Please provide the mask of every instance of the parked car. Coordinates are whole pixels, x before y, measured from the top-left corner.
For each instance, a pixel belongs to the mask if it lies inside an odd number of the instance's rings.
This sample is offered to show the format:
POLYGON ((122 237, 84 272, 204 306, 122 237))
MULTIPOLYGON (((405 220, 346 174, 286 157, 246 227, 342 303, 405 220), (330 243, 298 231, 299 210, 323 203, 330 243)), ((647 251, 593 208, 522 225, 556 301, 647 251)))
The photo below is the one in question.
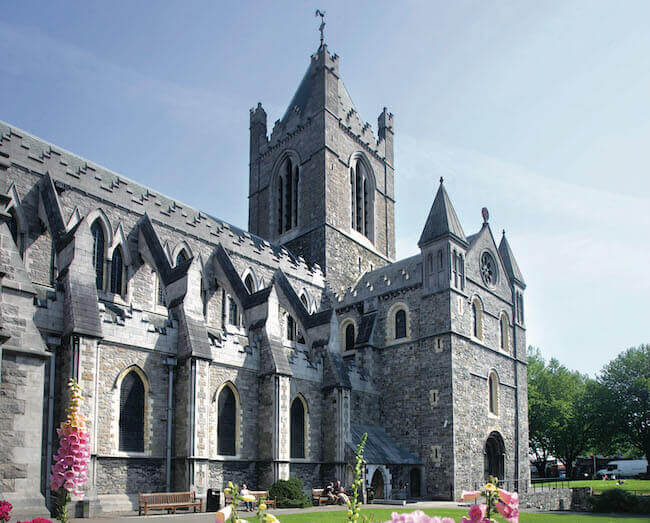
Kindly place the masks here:
POLYGON ((642 459, 644 460, 617 460, 608 462, 607 468, 603 469, 597 471, 596 475, 599 479, 606 475, 609 477, 616 476, 617 478, 622 477, 637 477, 646 473, 648 464, 648 460, 642 459))

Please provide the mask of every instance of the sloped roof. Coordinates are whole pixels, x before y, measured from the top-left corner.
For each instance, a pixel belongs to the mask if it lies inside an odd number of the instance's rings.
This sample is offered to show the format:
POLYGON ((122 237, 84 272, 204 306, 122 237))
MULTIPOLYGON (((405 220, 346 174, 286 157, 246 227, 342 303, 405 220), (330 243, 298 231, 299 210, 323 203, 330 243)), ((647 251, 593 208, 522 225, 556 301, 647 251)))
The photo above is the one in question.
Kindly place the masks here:
POLYGON ((507 240, 504 232, 498 250, 503 262, 506 271, 511 281, 513 281, 525 288, 525 281, 516 261, 515 257, 507 240))
POLYGON ((399 446, 386 432, 382 427, 376 426, 351 424, 350 428, 351 440, 346 443, 354 452, 364 433, 368 434, 363 457, 365 462, 369 464, 399 464, 418 465, 424 462, 418 458, 407 450, 399 446))
MULTIPOLYGON (((325 85, 319 86, 317 82, 325 82, 325 76, 318 74, 319 67, 323 67, 326 59, 330 59, 326 46, 322 46, 312 57, 310 63, 281 120, 281 125, 286 125, 294 113, 297 112, 301 115, 301 119, 307 118, 317 111, 322 109, 325 103, 324 94, 325 85)), ((354 104, 340 76, 338 78, 337 87, 339 102, 339 116, 343 117, 353 111, 358 113, 354 104)))
POLYGON ((467 239, 448 195, 441 180, 441 182, 430 211, 423 231, 418 244, 420 247, 447 235, 451 235, 461 242, 467 244, 467 239))

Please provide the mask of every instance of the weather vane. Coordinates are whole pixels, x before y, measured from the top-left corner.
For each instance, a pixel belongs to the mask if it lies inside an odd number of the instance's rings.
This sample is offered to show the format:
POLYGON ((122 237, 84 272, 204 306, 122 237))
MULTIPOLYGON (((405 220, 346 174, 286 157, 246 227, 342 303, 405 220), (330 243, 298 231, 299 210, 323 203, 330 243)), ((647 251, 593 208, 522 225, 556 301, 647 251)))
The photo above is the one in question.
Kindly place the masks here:
POLYGON ((324 19, 326 12, 318 9, 316 9, 315 14, 316 17, 320 16, 321 18, 321 23, 319 27, 320 35, 320 45, 322 46, 324 43, 324 31, 326 23, 325 24, 324 19))

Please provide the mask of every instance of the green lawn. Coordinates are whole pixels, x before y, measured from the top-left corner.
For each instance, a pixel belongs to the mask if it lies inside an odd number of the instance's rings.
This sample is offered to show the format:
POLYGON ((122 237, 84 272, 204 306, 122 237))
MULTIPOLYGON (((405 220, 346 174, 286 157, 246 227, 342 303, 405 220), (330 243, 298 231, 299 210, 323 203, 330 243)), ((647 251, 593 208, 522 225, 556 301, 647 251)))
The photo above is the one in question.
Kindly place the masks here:
POLYGON ((616 484, 616 481, 610 480, 587 480, 565 481, 555 483, 551 482, 538 484, 534 484, 533 487, 538 488, 541 486, 550 487, 555 486, 567 488, 572 487, 592 487, 595 493, 600 493, 604 490, 615 489, 620 489, 633 492, 635 491, 639 494, 650 494, 650 480, 645 480, 625 479, 625 484, 620 486, 616 484))
MULTIPOLYGON (((553 514, 531 513, 520 513, 519 519, 521 523, 540 523, 544 522, 557 523, 606 523, 618 521, 623 518, 626 523, 648 523, 649 520, 647 516, 628 517, 624 515, 604 516, 599 516, 587 514, 553 514)), ((300 514, 290 514, 279 516, 280 522, 333 522, 339 523, 345 521, 345 514, 342 510, 332 512, 316 512, 300 514)), ((461 509, 426 509, 424 512, 431 516, 452 517, 456 522, 460 522, 462 517, 467 515, 467 510, 461 509)), ((373 522, 382 522, 390 519, 392 510, 388 509, 364 509, 361 513, 372 518, 373 522)), ((400 512, 412 512, 413 510, 400 508, 394 510, 400 512)), ((504 522, 503 518, 497 515, 497 521, 504 522)))

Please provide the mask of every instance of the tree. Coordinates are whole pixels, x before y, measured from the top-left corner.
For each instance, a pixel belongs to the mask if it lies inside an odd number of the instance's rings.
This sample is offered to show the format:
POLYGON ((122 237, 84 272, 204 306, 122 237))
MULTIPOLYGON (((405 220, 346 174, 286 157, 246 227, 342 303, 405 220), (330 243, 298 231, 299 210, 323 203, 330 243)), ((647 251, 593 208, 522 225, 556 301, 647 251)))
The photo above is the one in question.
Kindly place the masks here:
MULTIPOLYGON (((601 396, 604 402, 600 418, 610 441, 618 435, 624 436, 630 444, 639 449, 646 457, 650 459, 650 345, 642 345, 637 348, 631 348, 625 351, 604 367, 597 381, 602 385, 601 396)), ((650 464, 646 473, 650 474, 650 464)))
POLYGON ((548 375, 545 362, 539 349, 528 347, 528 367, 527 371, 528 383, 529 427, 529 446, 536 459, 534 463, 540 477, 546 477, 546 470, 548 459, 551 454, 551 443, 549 437, 553 415, 548 399, 550 394, 548 375))
POLYGON ((543 476, 549 455, 554 455, 565 465, 567 477, 572 477, 574 460, 590 446, 592 440, 593 412, 593 396, 595 388, 595 382, 579 372, 571 371, 553 358, 546 364, 539 350, 530 349, 528 356, 529 430, 530 447, 537 459, 536 467, 543 476))

